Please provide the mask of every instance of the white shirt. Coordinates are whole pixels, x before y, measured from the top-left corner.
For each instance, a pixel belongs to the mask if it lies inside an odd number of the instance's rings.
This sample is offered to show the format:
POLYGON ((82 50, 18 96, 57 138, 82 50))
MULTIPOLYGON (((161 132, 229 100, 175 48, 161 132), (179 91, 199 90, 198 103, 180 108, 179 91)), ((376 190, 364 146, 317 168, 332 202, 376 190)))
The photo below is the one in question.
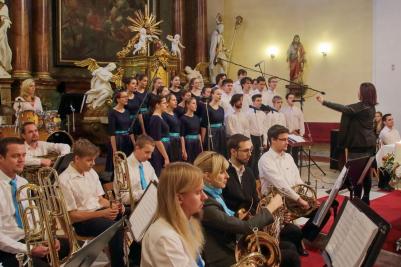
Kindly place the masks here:
MULTIPOLYGON (((132 154, 127 158, 128 168, 129 175, 131 184, 131 188, 133 195, 134 201, 138 201, 144 193, 145 189, 142 189, 140 181, 140 173, 139 166, 140 162, 135 157, 134 153, 130 153, 132 154)), ((155 171, 149 161, 144 161, 146 162, 142 162, 145 176, 145 179, 148 185, 152 181, 158 181, 155 171)), ((129 196, 128 192, 121 192, 122 202, 125 204, 129 204, 129 196)), ((113 185, 116 196, 119 193, 116 179, 114 179, 113 185)))
POLYGON ((186 245, 183 241, 181 237, 167 221, 162 218, 158 218, 149 228, 146 232, 142 241, 141 263, 140 267, 171 267, 197 267, 195 260, 188 252, 186 249, 186 245))
MULTIPOLYGON (((0 170, 0 234, 0 250, 5 252, 14 254, 21 253, 26 253, 27 249, 26 245, 23 243, 17 241, 25 238, 25 234, 23 229, 18 227, 15 216, 15 209, 12 197, 11 191, 10 178, 0 170)), ((23 185, 28 184, 27 180, 19 176, 16 176, 17 188, 19 188, 23 185)))
POLYGON ((249 124, 249 120, 247 114, 242 111, 235 111, 227 116, 226 116, 225 120, 226 132, 227 136, 231 136, 235 134, 242 134, 248 137, 250 137, 249 124))
POLYGON ((295 106, 289 107, 291 106, 286 106, 281 109, 281 112, 285 114, 287 125, 288 130, 291 132, 295 130, 300 130, 300 135, 302 136, 305 134, 304 117, 303 113, 300 108, 299 108, 295 106))
POLYGON ((262 95, 262 102, 264 105, 268 105, 272 107, 273 106, 273 102, 272 101, 273 97, 277 95, 272 89, 271 91, 271 88, 266 89, 268 90, 263 90, 262 95))
POLYGON ((240 80, 238 80, 234 82, 233 85, 233 90, 234 94, 242 94, 243 92, 242 87, 240 83, 240 80))
POLYGON ((271 126, 276 125, 280 125, 286 127, 287 123, 286 122, 286 118, 284 114, 280 112, 270 112, 266 115, 267 117, 267 129, 270 129, 271 126))
POLYGON ((220 103, 221 107, 225 110, 224 111, 225 116, 227 116, 234 111, 230 103, 231 99, 233 95, 234 94, 226 94, 223 90, 220 103))
POLYGON ((256 110, 256 114, 254 110, 255 109, 250 109, 247 114, 248 116, 249 123, 250 135, 257 136, 263 136, 263 145, 267 145, 267 139, 266 116, 265 112, 258 110, 256 110))
POLYGON ((252 93, 247 93, 243 92, 242 95, 243 93, 243 100, 242 107, 242 111, 246 112, 250 110, 249 106, 253 104, 252 101, 252 93))
POLYGON ((38 158, 38 157, 47 155, 52 152, 56 152, 60 155, 64 155, 70 153, 70 146, 66 144, 63 144, 59 143, 59 144, 41 141, 38 141, 38 144, 36 148, 34 148, 29 145, 25 142, 25 148, 26 152, 25 165, 28 166, 41 165, 41 158, 38 158))
POLYGON ((304 183, 300 176, 298 169, 291 155, 284 152, 279 154, 271 148, 267 152, 262 155, 258 163, 258 166, 261 183, 261 192, 265 195, 269 193, 270 186, 272 185, 285 195, 294 200, 298 200, 299 196, 292 188, 293 186, 304 183))
POLYGON ((60 174, 59 179, 61 189, 65 200, 67 211, 77 210, 82 211, 94 211, 103 207, 99 204, 99 197, 104 195, 104 191, 100 182, 98 174, 92 169, 82 175, 73 167, 72 162, 64 172, 60 174))
POLYGON ((399 132, 394 128, 391 129, 386 126, 380 131, 379 138, 381 142, 385 145, 394 144, 400 141, 401 139, 399 132))
POLYGON ((237 174, 238 179, 241 185, 242 183, 242 177, 244 173, 245 169, 245 166, 243 165, 242 164, 240 168, 239 168, 231 162, 231 160, 228 161, 232 164, 231 165, 235 170, 237 174))
POLYGON ((31 110, 37 112, 43 112, 43 109, 40 98, 36 96, 35 95, 34 101, 34 105, 32 106, 31 102, 27 102, 23 97, 19 96, 15 98, 15 102, 16 101, 13 106, 13 107, 16 112, 22 112, 27 110, 31 110))

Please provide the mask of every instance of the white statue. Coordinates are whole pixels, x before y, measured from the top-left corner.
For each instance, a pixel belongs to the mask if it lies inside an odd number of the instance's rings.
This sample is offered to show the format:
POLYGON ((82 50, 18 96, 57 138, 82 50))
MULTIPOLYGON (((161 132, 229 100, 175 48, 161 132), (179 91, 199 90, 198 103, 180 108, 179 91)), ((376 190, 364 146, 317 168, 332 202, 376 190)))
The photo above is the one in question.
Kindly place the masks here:
POLYGON ((144 28, 140 28, 139 33, 139 38, 138 42, 134 45, 135 50, 133 51, 133 55, 134 55, 139 52, 144 51, 146 51, 146 46, 148 41, 153 41, 153 39, 159 39, 158 36, 154 35, 147 34, 146 29, 144 28))
POLYGON ((190 68, 192 67, 186 66, 184 69, 187 75, 186 76, 188 81, 189 81, 193 78, 197 78, 200 82, 200 88, 203 88, 204 86, 204 82, 203 77, 201 73, 195 69, 190 68))
POLYGON ((216 19, 217 24, 216 29, 212 32, 211 39, 210 52, 209 50, 210 55, 209 70, 212 83, 216 83, 215 78, 217 74, 222 73, 226 73, 227 69, 227 62, 220 59, 228 59, 227 52, 229 51, 225 48, 223 35, 224 29, 224 25, 222 19, 221 13, 218 13, 216 19))
POLYGON ((12 58, 12 52, 10 47, 8 43, 7 32, 8 28, 10 28, 11 24, 10 18, 9 17, 9 13, 7 5, 5 4, 5 0, 0 0, 0 78, 10 78, 11 76, 8 72, 12 70, 11 62, 12 58))
POLYGON ((183 46, 180 40, 180 38, 181 38, 179 34, 175 34, 174 37, 171 35, 167 35, 167 40, 171 41, 171 52, 173 56, 177 56, 180 60, 181 58, 181 52, 180 47, 183 48, 185 48, 185 46, 183 46))

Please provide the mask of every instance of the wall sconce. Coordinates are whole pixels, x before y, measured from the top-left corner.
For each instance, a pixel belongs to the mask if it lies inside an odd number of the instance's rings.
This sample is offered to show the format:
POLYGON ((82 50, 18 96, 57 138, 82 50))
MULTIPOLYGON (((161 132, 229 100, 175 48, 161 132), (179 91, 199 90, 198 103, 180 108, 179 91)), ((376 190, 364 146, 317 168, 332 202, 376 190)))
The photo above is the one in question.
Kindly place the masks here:
POLYGON ((327 56, 328 52, 329 53, 331 46, 329 43, 321 43, 319 47, 319 51, 321 52, 324 57, 327 56))
POLYGON ((269 47, 266 52, 268 56, 269 55, 272 58, 270 59, 274 59, 276 56, 278 52, 278 48, 273 46, 271 47, 269 47))

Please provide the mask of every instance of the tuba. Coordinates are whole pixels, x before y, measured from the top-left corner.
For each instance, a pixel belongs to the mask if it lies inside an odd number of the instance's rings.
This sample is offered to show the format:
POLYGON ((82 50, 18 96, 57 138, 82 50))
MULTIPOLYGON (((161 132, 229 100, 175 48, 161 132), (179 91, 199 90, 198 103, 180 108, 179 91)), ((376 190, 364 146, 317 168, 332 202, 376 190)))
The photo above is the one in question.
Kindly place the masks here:
POLYGON ((278 267, 281 261, 281 255, 279 247, 278 241, 267 233, 260 231, 255 227, 252 234, 242 237, 237 243, 235 250, 235 256, 237 263, 230 267, 278 267))
MULTIPOLYGON (((57 267, 61 265, 75 253, 80 247, 75 237, 75 233, 66 208, 63 195, 59 186, 57 172, 53 169, 49 167, 39 169, 37 179, 39 185, 33 184, 27 184, 21 187, 17 192, 17 199, 18 207, 23 223, 28 254, 28 266, 32 267, 32 261, 29 257, 31 249, 39 245, 44 245, 49 247, 49 254, 48 259, 51 265, 57 267), (60 224, 65 235, 69 242, 69 254, 63 259, 59 259, 55 246, 57 225, 60 224)), ((24 266, 23 260, 25 256, 20 254, 16 256, 21 266, 24 266)))
POLYGON ((133 194, 131 188, 131 181, 129 175, 127 158, 124 152, 120 151, 117 151, 113 156, 114 174, 114 178, 116 182, 116 192, 118 192, 116 195, 116 200, 121 201, 122 199, 122 193, 128 193, 129 197, 129 203, 131 207, 132 208, 133 208, 135 204, 133 194))

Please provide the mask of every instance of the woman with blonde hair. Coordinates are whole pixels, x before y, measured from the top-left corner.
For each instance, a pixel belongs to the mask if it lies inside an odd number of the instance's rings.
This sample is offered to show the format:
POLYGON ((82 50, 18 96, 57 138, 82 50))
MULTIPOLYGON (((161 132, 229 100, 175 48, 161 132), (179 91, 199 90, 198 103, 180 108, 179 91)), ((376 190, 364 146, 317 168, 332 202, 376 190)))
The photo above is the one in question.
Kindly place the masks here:
POLYGON ((159 179, 157 198, 158 204, 156 221, 149 227, 142 241, 141 267, 160 266, 184 266, 189 267, 204 266, 203 261, 200 255, 204 241, 200 223, 198 219, 202 210, 204 200, 208 197, 203 193, 203 173, 197 168, 187 163, 177 162, 169 165, 164 168, 159 179))
MULTIPOLYGON (((260 212, 248 220, 242 220, 234 216, 235 212, 229 209, 224 201, 222 194, 222 190, 225 186, 229 177, 226 170, 229 166, 229 162, 221 155, 213 151, 204 151, 194 160, 194 165, 200 168, 204 174, 204 191, 208 197, 204 204, 202 220, 206 241, 203 253, 203 257, 205 261, 205 266, 221 267, 232 266, 235 262, 235 247, 237 235, 247 235, 252 233, 252 229, 256 227, 260 229, 272 223, 273 219, 272 213, 282 205, 282 199, 280 195, 276 195, 269 203, 266 208, 262 208, 260 212)), ((283 256, 280 266, 288 266, 295 267, 300 266, 299 257, 293 244, 284 243, 279 245, 283 256)))
POLYGON ((35 95, 36 87, 35 88, 35 83, 33 79, 26 79, 21 83, 20 90, 20 94, 17 98, 16 96, 15 102, 13 107, 16 112, 22 112, 28 110, 32 110, 36 112, 43 112, 43 109, 40 98, 35 95))

